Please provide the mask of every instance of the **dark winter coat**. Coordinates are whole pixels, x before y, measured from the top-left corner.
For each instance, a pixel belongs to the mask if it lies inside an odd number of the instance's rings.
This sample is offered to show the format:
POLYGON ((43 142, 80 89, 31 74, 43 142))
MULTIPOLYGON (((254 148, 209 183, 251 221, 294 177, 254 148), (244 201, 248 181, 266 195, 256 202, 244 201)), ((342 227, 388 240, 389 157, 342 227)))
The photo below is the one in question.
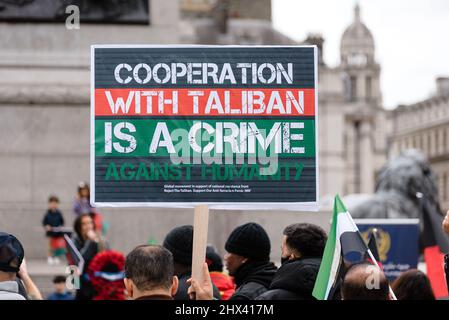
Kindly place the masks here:
POLYGON ((257 300, 314 300, 312 293, 321 262, 321 258, 298 258, 300 259, 291 260, 286 262, 280 267, 275 275, 268 291, 257 297, 257 300))
POLYGON ((90 262, 100 250, 98 243, 90 240, 83 240, 75 234, 72 238, 73 243, 78 250, 82 256, 84 260, 84 266, 81 272, 80 283, 80 289, 76 291, 76 300, 92 300, 96 293, 95 290, 90 282, 87 277, 87 269, 90 262))
POLYGON ((234 274, 234 280, 236 284, 236 290, 229 300, 253 300, 268 290, 268 289, 277 269, 275 265, 271 262, 261 262, 251 261, 242 265, 234 274))

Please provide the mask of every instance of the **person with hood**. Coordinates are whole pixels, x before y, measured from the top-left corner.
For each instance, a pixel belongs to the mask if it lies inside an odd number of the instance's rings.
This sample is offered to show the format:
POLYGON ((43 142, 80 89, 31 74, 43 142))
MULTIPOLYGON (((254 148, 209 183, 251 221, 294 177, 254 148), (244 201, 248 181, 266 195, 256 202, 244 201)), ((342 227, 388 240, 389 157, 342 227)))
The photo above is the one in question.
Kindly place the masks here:
POLYGON ((270 285, 269 290, 258 297, 257 300, 313 300, 312 292, 319 269, 327 238, 325 231, 318 226, 312 224, 302 223, 298 223, 287 226, 284 230, 281 248, 282 252, 282 264, 276 273, 270 285))
MULTIPOLYGON (((193 245, 193 226, 189 225, 184 225, 173 229, 167 234, 163 242, 163 247, 170 251, 172 253, 174 262, 174 273, 179 280, 177 292, 173 297, 176 300, 190 300, 188 290, 191 285, 187 282, 191 277, 191 272, 193 245)), ((219 291, 214 285, 213 287, 213 295, 215 299, 221 299, 219 291)))
POLYGON ((267 291, 274 276, 277 268, 270 260, 270 256, 271 246, 269 237, 263 227, 256 223, 247 223, 234 229, 227 239, 225 246, 227 253, 224 258, 226 267, 229 272, 229 275, 234 277, 234 281, 236 285, 236 290, 229 300, 252 300, 267 291))

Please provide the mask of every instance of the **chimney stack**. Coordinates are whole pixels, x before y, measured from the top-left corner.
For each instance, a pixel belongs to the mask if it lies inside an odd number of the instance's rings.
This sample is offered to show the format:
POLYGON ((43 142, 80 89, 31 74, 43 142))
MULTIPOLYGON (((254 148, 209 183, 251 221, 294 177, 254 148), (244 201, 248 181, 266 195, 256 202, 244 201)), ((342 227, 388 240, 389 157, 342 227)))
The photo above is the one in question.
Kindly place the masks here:
POLYGON ((437 94, 438 96, 449 95, 449 77, 438 77, 436 80, 437 90, 437 94))
POLYGON ((304 42, 304 44, 312 45, 316 45, 318 48, 318 60, 319 64, 324 64, 323 53, 323 45, 325 40, 321 34, 309 34, 304 42))

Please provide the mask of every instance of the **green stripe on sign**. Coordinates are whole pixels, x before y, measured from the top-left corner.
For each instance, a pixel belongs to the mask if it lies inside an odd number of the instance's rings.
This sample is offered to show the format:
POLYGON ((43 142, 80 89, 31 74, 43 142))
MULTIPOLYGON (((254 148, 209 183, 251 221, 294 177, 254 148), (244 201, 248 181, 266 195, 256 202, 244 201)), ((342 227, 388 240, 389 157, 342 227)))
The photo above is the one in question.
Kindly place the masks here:
POLYGON ((315 123, 313 119, 290 120, 278 119, 260 120, 242 119, 222 120, 218 119, 210 120, 200 120, 183 118, 166 120, 158 119, 129 119, 111 120, 99 119, 95 120, 95 156, 147 157, 156 156, 170 156, 170 154, 186 155, 190 157, 210 153, 210 157, 228 155, 243 155, 258 156, 263 155, 272 156, 276 154, 283 157, 315 157, 315 123))

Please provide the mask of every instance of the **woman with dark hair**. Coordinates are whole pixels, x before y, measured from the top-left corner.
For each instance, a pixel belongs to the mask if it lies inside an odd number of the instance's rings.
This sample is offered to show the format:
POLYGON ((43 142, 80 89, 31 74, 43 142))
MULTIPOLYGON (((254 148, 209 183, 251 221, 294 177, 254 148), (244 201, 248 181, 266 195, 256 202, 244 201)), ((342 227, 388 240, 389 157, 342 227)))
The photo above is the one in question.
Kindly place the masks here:
POLYGON ((424 273, 419 270, 415 269, 411 269, 405 272, 404 272, 394 281, 392 285, 392 289, 398 300, 435 300, 435 297, 431 287, 430 282, 428 278, 424 273))
POLYGON ((82 214, 74 221, 74 230, 75 232, 72 238, 74 244, 80 253, 84 260, 84 267, 81 271, 80 288, 77 292, 76 297, 77 300, 89 300, 93 298, 95 294, 95 292, 87 276, 86 271, 90 262, 95 256, 98 253, 105 249, 106 244, 97 231, 96 233, 94 222, 90 214, 82 214))

